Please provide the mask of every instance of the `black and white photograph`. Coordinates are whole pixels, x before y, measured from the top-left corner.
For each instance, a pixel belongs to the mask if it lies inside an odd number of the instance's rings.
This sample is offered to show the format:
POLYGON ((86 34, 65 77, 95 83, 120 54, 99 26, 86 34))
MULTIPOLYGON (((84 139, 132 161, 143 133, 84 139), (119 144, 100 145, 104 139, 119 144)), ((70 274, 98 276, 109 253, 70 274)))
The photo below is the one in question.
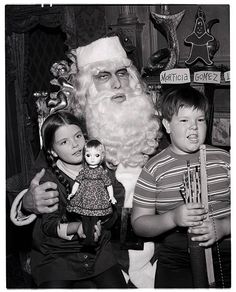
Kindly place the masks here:
POLYGON ((50 3, 4 4, 5 94, 5 218, 5 274, 2 285, 7 289, 79 289, 190 288, 232 288, 231 221, 231 84, 230 32, 235 28, 231 26, 232 4, 216 3, 179 3, 108 3, 104 4, 74 3, 54 4, 50 3))

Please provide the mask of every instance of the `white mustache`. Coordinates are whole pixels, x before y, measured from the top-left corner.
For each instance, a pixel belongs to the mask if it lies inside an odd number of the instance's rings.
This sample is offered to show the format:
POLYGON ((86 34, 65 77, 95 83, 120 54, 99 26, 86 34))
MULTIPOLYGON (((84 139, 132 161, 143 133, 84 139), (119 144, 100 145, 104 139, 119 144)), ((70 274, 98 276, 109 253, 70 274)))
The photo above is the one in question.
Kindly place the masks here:
POLYGON ((104 91, 97 93, 95 98, 88 98, 88 104, 95 105, 102 102, 106 100, 115 101, 120 98, 123 99, 123 103, 124 102, 128 100, 133 97, 137 97, 138 95, 130 91, 127 92, 127 89, 126 92, 122 91, 117 92, 111 91, 104 91))

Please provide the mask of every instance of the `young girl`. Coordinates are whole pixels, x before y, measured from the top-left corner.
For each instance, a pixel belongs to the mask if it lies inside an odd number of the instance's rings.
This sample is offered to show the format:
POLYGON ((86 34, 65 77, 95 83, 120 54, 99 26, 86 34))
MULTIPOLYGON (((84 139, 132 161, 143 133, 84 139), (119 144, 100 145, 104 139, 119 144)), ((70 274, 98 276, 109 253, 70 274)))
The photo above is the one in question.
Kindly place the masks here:
POLYGON ((32 275, 36 284, 40 288, 125 288, 126 284, 121 271, 113 255, 110 240, 110 231, 106 230, 101 230, 101 226, 99 222, 95 222, 94 238, 99 242, 96 250, 91 253, 83 249, 82 241, 85 236, 83 229, 83 224, 79 220, 73 218, 73 214, 66 211, 66 207, 68 202, 67 198, 70 193, 75 179, 83 168, 82 159, 82 151, 85 144, 85 140, 81 127, 81 122, 74 116, 70 113, 62 111, 50 115, 45 121, 42 127, 42 135, 43 145, 49 166, 46 170, 42 183, 46 181, 50 181, 57 184, 59 193, 59 209, 53 213, 38 216, 34 227, 33 236, 33 244, 31 258, 32 275))
POLYGON ((85 169, 81 170, 72 189, 72 192, 68 198, 70 202, 67 207, 67 211, 82 215, 83 229, 86 236, 84 241, 84 245, 89 246, 97 246, 93 239, 94 235, 94 227, 99 220, 102 220, 102 224, 106 222, 111 217, 113 210, 111 205, 117 202, 114 196, 111 180, 102 165, 105 158, 105 147, 97 140, 90 140, 85 145, 83 150, 84 168, 85 169))

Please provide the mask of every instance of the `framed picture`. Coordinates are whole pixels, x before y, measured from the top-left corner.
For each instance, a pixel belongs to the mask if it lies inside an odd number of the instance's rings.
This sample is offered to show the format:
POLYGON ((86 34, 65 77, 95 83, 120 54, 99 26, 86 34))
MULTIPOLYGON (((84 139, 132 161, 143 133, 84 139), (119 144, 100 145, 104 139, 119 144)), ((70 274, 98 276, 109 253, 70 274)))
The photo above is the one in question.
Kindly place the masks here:
POLYGON ((212 144, 218 146, 230 146, 230 113, 222 112, 215 112, 214 115, 212 133, 212 144))

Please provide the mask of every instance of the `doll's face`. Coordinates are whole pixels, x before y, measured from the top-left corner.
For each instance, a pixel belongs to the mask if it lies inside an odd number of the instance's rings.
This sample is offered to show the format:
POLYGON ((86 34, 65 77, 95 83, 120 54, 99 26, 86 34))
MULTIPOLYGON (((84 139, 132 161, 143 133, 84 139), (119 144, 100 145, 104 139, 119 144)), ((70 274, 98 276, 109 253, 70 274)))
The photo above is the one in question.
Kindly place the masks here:
POLYGON ((98 148, 93 147, 91 148, 86 149, 85 154, 85 159, 90 168, 94 168, 98 166, 99 166, 102 161, 102 154, 100 149, 98 148))

